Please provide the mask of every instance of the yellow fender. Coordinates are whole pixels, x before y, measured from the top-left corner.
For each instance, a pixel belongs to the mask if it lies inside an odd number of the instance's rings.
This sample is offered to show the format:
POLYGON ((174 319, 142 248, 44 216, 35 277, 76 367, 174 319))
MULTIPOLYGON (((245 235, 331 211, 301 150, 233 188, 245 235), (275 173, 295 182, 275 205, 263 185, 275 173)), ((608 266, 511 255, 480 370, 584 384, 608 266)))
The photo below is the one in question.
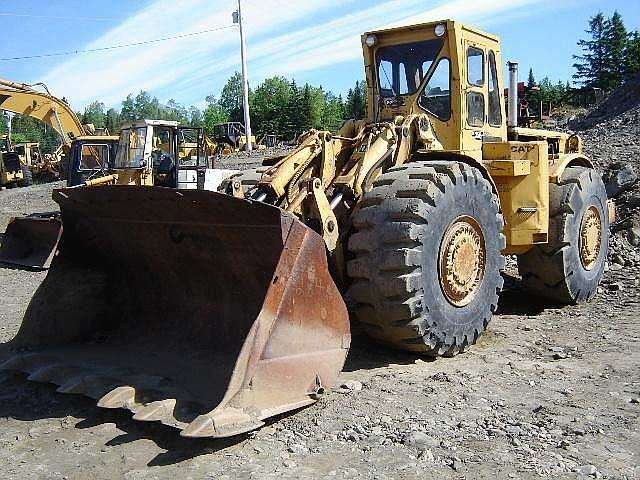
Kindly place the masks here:
POLYGON ((594 169, 595 167, 593 163, 581 153, 572 153, 559 157, 561 158, 551 160, 549 167, 549 179, 551 183, 557 183, 562 176, 567 167, 576 166, 581 166, 594 169))

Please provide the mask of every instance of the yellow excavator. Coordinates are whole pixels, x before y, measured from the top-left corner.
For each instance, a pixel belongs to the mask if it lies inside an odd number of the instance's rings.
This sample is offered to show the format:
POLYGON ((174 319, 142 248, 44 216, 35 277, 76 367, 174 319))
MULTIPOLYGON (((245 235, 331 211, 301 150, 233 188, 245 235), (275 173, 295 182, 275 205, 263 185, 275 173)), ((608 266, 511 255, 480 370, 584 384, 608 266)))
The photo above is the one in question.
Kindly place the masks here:
MULTIPOLYGON (((576 135, 517 127, 517 112, 506 113, 500 40, 495 36, 450 20, 365 33, 362 37, 368 101, 367 118, 346 123, 338 133, 310 130, 290 155, 266 161, 264 167, 229 177, 220 193, 135 185, 55 190, 54 199, 61 206, 64 229, 58 256, 31 302, 17 336, 4 347, 4 369, 26 372, 31 380, 57 384, 60 392, 89 395, 102 407, 129 409, 139 421, 156 421, 175 427, 186 437, 226 437, 259 428, 268 417, 311 404, 337 381, 350 345, 349 317, 343 296, 349 297, 355 319, 373 339, 392 347, 428 355, 453 356, 470 348, 486 330, 498 303, 506 255, 516 255, 525 286, 532 293, 570 304, 590 299, 596 291, 605 266, 610 221, 605 188, 576 135)), ((510 64, 510 96, 516 95, 517 64, 510 64)))
MULTIPOLYGON (((58 171, 60 162, 63 156, 69 152, 73 140, 85 136, 95 133, 94 125, 83 125, 66 101, 53 96, 43 83, 33 84, 18 83, 0 78, 0 110, 34 118, 39 120, 53 129, 60 135, 61 145, 58 151, 53 154, 51 158, 39 157, 39 161, 33 167, 38 170, 58 171), (48 165, 43 165, 46 159, 48 165), (41 90, 34 88, 41 86, 41 90)), ((32 167, 30 163, 27 167, 32 167)))
MULTIPOLYGON (((31 85, 0 79, 0 110, 34 118, 39 120, 59 133, 61 144, 57 151, 51 155, 34 154, 37 145, 30 143, 7 147, 0 155, 0 185, 9 184, 30 185, 34 174, 44 173, 50 175, 69 174, 69 155, 74 145, 81 149, 95 142, 95 128, 92 124, 83 125, 66 101, 52 95, 44 84, 40 83, 31 85)), ((61 222, 55 213, 13 218, 4 234, 0 256, 0 262, 13 264, 31 268, 47 268, 52 260, 61 232, 61 222)), ((71 176, 74 182, 77 177, 83 177, 86 172, 77 170, 71 176)), ((101 136, 102 143, 113 144, 113 137, 101 136)), ((10 146, 10 138, 6 144, 10 146)))

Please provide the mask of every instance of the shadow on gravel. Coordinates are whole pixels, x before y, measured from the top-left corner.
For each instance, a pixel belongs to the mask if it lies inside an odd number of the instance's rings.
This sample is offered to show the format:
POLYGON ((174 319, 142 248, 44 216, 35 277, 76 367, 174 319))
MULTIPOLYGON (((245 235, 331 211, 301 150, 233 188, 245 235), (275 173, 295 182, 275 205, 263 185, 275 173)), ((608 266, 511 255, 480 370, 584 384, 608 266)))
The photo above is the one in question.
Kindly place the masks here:
POLYGON ((0 262, 0 269, 11 270, 21 271, 28 272, 36 272, 34 273, 42 272, 46 272, 46 270, 42 268, 36 268, 19 265, 10 264, 8 263, 0 262))
POLYGON ((503 272, 504 283, 504 287, 499 299, 498 308, 496 314, 501 315, 521 315, 534 316, 543 313, 545 309, 554 308, 558 308, 561 306, 551 303, 549 300, 538 297, 526 291, 523 286, 520 278, 503 272))
MULTIPOLYGON (((247 440, 252 434, 244 434, 229 438, 215 439, 208 438, 194 439, 181 437, 178 430, 155 422, 144 422, 133 420, 129 412, 118 409, 113 410, 98 408, 94 401, 85 396, 57 393, 55 385, 29 382, 24 374, 11 372, 0 372, 0 418, 11 418, 22 421, 51 420, 59 419, 62 424, 67 417, 72 417, 72 421, 80 419, 76 424, 71 423, 67 428, 88 429, 111 423, 123 432, 106 441, 105 445, 111 448, 141 440, 150 440, 160 448, 167 451, 158 454, 146 463, 148 467, 174 465, 204 455, 215 453, 247 440)), ((299 412, 298 410, 270 418, 265 425, 270 425, 299 412)))
POLYGON ((357 327, 352 326, 352 343, 343 371, 348 372, 378 368, 387 366, 391 364, 398 365, 405 365, 414 364, 417 359, 428 361, 434 361, 434 359, 420 355, 416 353, 404 352, 392 349, 371 340, 365 334, 358 332, 357 327))

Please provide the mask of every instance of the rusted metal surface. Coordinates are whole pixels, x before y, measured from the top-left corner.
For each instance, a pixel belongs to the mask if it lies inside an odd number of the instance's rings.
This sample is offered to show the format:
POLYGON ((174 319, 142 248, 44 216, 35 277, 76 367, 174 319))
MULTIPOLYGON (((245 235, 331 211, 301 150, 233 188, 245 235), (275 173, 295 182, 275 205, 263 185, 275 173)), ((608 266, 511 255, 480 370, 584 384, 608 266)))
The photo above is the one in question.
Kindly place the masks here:
POLYGON ((34 269, 48 269, 56 253, 62 231, 62 226, 59 218, 17 217, 11 220, 2 239, 2 245, 0 249, 0 263, 4 263, 34 269))
POLYGON ((108 186, 54 191, 54 198, 61 206, 64 229, 59 252, 47 276, 31 302, 18 335, 9 345, 12 351, 28 345, 30 353, 13 355, 0 368, 26 371, 32 380, 58 384, 59 391, 84 394, 97 399, 100 407, 129 409, 141 421, 158 421, 180 429, 184 437, 225 437, 258 428, 268 417, 313 403, 318 394, 333 385, 344 363, 350 342, 347 309, 328 271, 324 241, 320 236, 278 208, 211 192, 123 186, 108 186))

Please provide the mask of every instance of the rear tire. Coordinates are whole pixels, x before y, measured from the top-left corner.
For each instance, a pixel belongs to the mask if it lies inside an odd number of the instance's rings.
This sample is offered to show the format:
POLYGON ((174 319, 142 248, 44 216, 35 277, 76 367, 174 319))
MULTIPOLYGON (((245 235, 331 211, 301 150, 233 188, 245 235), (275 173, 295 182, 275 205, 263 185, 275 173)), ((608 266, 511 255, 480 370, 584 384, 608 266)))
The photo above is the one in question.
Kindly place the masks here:
POLYGON ((30 186, 33 184, 33 175, 31 171, 28 166, 22 165, 21 166, 21 170, 23 175, 23 179, 19 182, 19 186, 21 187, 25 187, 30 186))
POLYGON ((526 288, 543 297, 564 304, 573 304, 589 300, 596 292, 604 271, 607 254, 609 234, 609 224, 606 189, 600 175, 592 169, 584 167, 568 167, 563 175, 559 183, 550 185, 550 209, 549 240, 547 244, 537 246, 525 254, 518 257, 519 270, 526 288))
POLYGON ((381 342, 396 348, 434 355, 453 356, 474 344, 485 330, 496 308, 503 281, 500 271, 505 264, 501 251, 505 246, 504 225, 497 198, 490 184, 478 170, 465 164, 452 162, 415 162, 391 169, 376 180, 372 190, 365 195, 353 216, 355 231, 349 240, 349 249, 354 257, 347 265, 348 275, 353 281, 348 294, 355 304, 354 312, 368 335, 381 342))

